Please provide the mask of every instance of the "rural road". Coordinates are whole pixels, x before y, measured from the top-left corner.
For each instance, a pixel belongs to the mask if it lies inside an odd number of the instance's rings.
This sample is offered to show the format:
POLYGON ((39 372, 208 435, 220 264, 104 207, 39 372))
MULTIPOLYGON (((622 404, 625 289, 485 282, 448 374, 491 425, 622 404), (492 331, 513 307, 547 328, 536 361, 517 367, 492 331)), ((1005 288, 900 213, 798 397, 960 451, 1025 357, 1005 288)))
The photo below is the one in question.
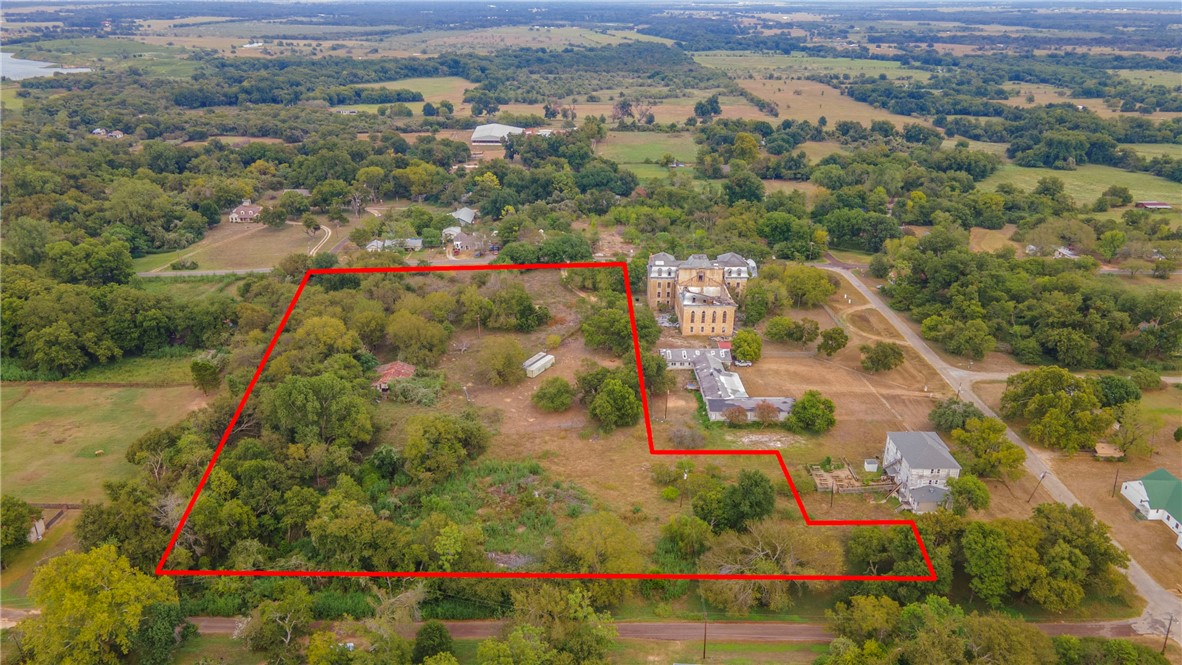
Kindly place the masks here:
MULTIPOLYGON (((908 326, 901 316, 887 305, 874 289, 869 288, 847 268, 828 265, 817 266, 842 275, 894 326, 904 338, 952 387, 960 389, 962 399, 972 402, 988 416, 998 417, 996 413, 974 393, 971 382, 991 377, 954 367, 946 362, 917 334, 908 326)), ((1182 617, 1182 600, 1158 583, 1135 560, 1131 559, 1125 574, 1147 603, 1144 613, 1132 622, 1132 628, 1141 634, 1165 635, 1171 616, 1176 620, 1182 617)), ((1025 450, 1027 455, 1025 467, 1034 477, 1043 477, 1042 486, 1054 500, 1069 506, 1082 503, 1054 474, 1042 451, 1031 447, 1011 428, 1007 427, 1006 434, 1011 441, 1025 450)), ((1170 637, 1182 645, 1182 631, 1174 631, 1170 637)))
MULTIPOLYGON (((709 622, 706 627, 706 641, 828 643, 834 636, 825 624, 782 622, 709 622)), ((696 641, 703 637, 703 624, 699 622, 670 621, 666 622, 620 622, 615 624, 620 638, 675 641, 696 641)), ((1106 622, 1062 622, 1033 624, 1048 635, 1102 636, 1111 638, 1130 637, 1136 634, 1132 621, 1110 621, 1106 622)), ((443 622, 453 637, 459 639, 483 639, 502 636, 506 621, 486 620, 482 621, 447 621, 443 622)), ((240 617, 219 617, 197 616, 188 618, 203 635, 233 635, 240 617)), ((0 628, 6 629, 37 611, 0 608, 0 628)), ((411 637, 421 625, 416 623, 404 627, 399 631, 411 637)), ((314 622, 317 627, 330 622, 314 622)))

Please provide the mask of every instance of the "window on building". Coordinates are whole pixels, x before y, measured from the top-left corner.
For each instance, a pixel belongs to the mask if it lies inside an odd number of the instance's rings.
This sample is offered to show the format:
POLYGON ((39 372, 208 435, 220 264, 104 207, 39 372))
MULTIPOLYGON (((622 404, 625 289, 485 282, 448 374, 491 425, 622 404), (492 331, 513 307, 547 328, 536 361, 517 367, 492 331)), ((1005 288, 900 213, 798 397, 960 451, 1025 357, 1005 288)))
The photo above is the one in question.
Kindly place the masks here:
POLYGON ((697 276, 699 282, 703 282, 704 280, 704 271, 699 271, 697 276))
POLYGON ((725 323, 727 322, 727 311, 724 310, 722 316, 722 322, 725 323))
POLYGON ((696 311, 691 311, 690 323, 694 323, 696 320, 696 311))
POLYGON ((711 328, 711 334, 714 334, 715 332, 715 328, 713 325, 711 328))
POLYGON ((716 310, 711 312, 711 323, 717 323, 717 311, 716 310))

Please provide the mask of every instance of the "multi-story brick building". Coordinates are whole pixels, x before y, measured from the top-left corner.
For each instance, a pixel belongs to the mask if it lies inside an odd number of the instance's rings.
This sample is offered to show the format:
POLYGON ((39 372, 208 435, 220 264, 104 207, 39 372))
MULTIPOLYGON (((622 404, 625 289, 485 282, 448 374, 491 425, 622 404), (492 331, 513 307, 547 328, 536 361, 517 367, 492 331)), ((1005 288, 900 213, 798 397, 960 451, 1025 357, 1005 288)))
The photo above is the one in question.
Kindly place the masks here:
POLYGON ((682 335, 730 336, 733 332, 737 305, 735 300, 744 290, 749 279, 758 275, 755 262, 734 253, 725 253, 712 260, 701 254, 692 255, 684 261, 679 261, 669 253, 658 253, 650 257, 648 267, 647 301, 650 308, 657 310, 675 310, 682 335))

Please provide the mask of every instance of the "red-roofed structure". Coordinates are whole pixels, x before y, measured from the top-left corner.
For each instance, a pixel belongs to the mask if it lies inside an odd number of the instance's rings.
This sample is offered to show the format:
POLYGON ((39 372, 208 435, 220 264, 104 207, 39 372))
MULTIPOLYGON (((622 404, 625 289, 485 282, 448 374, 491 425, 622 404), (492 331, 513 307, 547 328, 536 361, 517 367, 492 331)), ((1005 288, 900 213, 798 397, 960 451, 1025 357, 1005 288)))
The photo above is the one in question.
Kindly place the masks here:
POLYGON ((391 380, 398 379, 409 378, 413 376, 416 370, 415 366, 409 364, 401 361, 396 361, 376 367, 379 377, 372 385, 379 388, 384 384, 388 384, 391 380))

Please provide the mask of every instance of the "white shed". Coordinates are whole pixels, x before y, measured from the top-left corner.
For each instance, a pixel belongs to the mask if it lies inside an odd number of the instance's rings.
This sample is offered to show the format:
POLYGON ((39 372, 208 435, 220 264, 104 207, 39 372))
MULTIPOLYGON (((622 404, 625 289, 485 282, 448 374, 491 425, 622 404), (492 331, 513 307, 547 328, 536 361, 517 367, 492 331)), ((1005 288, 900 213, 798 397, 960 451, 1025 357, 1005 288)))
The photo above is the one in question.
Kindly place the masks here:
POLYGON ((535 378, 554 364, 556 358, 552 355, 544 352, 539 352, 523 363, 523 367, 526 373, 529 378, 535 378))

